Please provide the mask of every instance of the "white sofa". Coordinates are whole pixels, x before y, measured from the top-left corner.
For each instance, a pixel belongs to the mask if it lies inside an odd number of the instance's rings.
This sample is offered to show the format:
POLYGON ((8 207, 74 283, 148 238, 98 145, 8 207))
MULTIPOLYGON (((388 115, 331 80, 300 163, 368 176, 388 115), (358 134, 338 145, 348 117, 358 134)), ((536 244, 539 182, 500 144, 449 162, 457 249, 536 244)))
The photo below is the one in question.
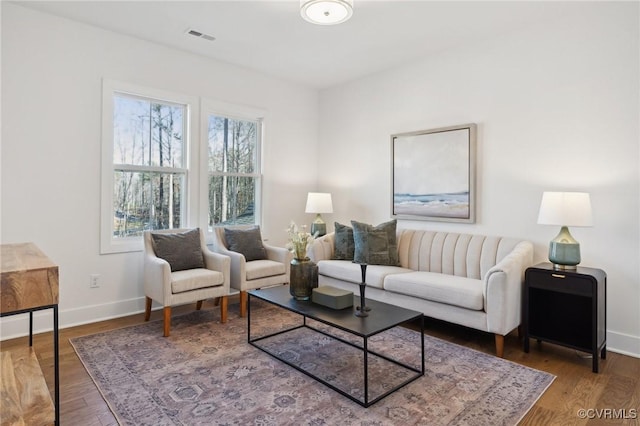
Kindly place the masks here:
MULTIPOLYGON (((521 321, 521 296, 525 269, 533 264, 533 246, 531 242, 513 238, 405 229, 398 229, 396 233, 400 266, 368 265, 366 277, 366 298, 405 307, 422 312, 426 316, 477 329, 495 334, 496 354, 503 357, 504 336, 519 326, 521 321)), ((352 291, 358 296, 361 279, 361 267, 349 260, 331 260, 334 252, 334 232, 316 239, 309 253, 312 260, 319 265, 319 286, 327 285, 352 291)))

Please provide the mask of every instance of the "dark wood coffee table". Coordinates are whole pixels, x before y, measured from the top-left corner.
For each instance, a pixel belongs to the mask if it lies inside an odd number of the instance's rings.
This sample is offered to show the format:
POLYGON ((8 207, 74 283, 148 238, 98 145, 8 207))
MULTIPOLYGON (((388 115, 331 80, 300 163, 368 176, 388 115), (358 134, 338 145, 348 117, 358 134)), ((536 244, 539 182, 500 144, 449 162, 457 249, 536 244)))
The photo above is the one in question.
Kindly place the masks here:
POLYGON ((248 343, 309 376, 363 406, 368 407, 411 382, 424 375, 425 370, 424 359, 424 322, 422 313, 406 309, 401 307, 367 299, 366 303, 371 309, 368 317, 358 317, 354 315, 356 306, 360 300, 354 295, 354 307, 336 310, 306 301, 295 300, 289 293, 289 286, 277 286, 269 288, 249 291, 248 306, 248 343), (261 345, 261 341, 280 334, 287 333, 302 328, 307 328, 358 349, 362 351, 364 370, 364 390, 362 400, 326 381, 311 372, 281 356, 275 351, 267 349, 265 345, 261 345), (410 321, 419 321, 421 330, 421 343, 420 368, 411 366, 369 349, 368 340, 375 335, 410 321), (266 335, 252 338, 251 333, 251 301, 254 297, 302 316, 302 324, 266 335), (369 356, 376 356, 388 362, 412 372, 406 380, 378 395, 369 396, 369 356), (307 322, 308 318, 362 338, 362 346, 358 345, 313 326, 307 322))

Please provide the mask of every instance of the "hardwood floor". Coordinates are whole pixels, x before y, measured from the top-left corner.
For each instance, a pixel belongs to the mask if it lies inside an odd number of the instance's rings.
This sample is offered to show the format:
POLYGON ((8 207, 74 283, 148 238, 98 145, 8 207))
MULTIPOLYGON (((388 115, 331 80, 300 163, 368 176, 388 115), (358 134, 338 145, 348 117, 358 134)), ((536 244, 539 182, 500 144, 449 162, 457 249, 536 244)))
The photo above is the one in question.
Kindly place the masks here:
MULTIPOLYGON (((529 355, 523 352, 521 340, 515 333, 506 337, 504 355, 506 359, 557 375, 556 379, 522 421, 521 425, 588 425, 607 424, 640 425, 640 359, 609 352, 606 360, 601 361, 599 374, 591 373, 591 359, 573 350, 545 343, 540 346, 533 341, 529 355), (580 418, 580 410, 591 410, 586 412, 589 418, 580 418)), ((62 425, 116 425, 116 421, 104 400, 78 358, 69 342, 71 338, 142 323, 144 313, 136 315, 60 330, 60 416, 62 425)), ((489 334, 427 318, 425 333, 493 355, 495 348, 494 336, 489 334)), ((34 346, 50 390, 53 391, 53 344, 50 332, 34 336, 34 346)), ((29 345, 27 337, 0 342, 2 350, 29 345)), ((196 305, 186 305, 173 309, 173 316, 194 310, 196 305)), ((152 312, 151 320, 161 320, 162 310, 152 312)), ((202 309, 220 309, 207 300, 202 309)), ((229 304, 237 303, 237 299, 230 298, 229 304)))

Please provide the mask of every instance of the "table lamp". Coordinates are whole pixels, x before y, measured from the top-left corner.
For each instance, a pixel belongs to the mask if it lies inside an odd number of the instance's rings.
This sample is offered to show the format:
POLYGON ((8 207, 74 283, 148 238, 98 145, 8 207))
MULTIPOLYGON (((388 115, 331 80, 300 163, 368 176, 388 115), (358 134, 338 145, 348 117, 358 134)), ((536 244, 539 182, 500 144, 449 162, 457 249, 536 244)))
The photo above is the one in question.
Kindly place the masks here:
POLYGON ((568 226, 588 227, 593 225, 590 197, 589 193, 575 192, 544 192, 542 197, 537 224, 561 226, 560 233, 549 243, 549 259, 553 264, 555 269, 564 270, 576 270, 581 260, 579 243, 573 238, 569 231, 568 226))
POLYGON ((320 193, 310 192, 308 195, 305 212, 308 213, 316 213, 316 217, 311 227, 311 233, 313 236, 317 231, 317 236, 322 236, 326 234, 326 224, 321 217, 321 213, 333 213, 331 194, 329 193, 320 193))

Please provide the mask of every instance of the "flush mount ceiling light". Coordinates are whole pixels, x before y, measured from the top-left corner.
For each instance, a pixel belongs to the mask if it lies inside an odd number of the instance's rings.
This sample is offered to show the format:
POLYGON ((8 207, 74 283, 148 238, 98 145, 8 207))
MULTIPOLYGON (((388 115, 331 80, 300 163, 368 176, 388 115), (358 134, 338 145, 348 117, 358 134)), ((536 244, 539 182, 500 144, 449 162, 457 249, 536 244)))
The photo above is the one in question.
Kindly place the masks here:
POLYGON ((300 0, 301 15, 306 21, 320 25, 332 25, 344 22, 352 16, 353 12, 353 0, 300 0))

